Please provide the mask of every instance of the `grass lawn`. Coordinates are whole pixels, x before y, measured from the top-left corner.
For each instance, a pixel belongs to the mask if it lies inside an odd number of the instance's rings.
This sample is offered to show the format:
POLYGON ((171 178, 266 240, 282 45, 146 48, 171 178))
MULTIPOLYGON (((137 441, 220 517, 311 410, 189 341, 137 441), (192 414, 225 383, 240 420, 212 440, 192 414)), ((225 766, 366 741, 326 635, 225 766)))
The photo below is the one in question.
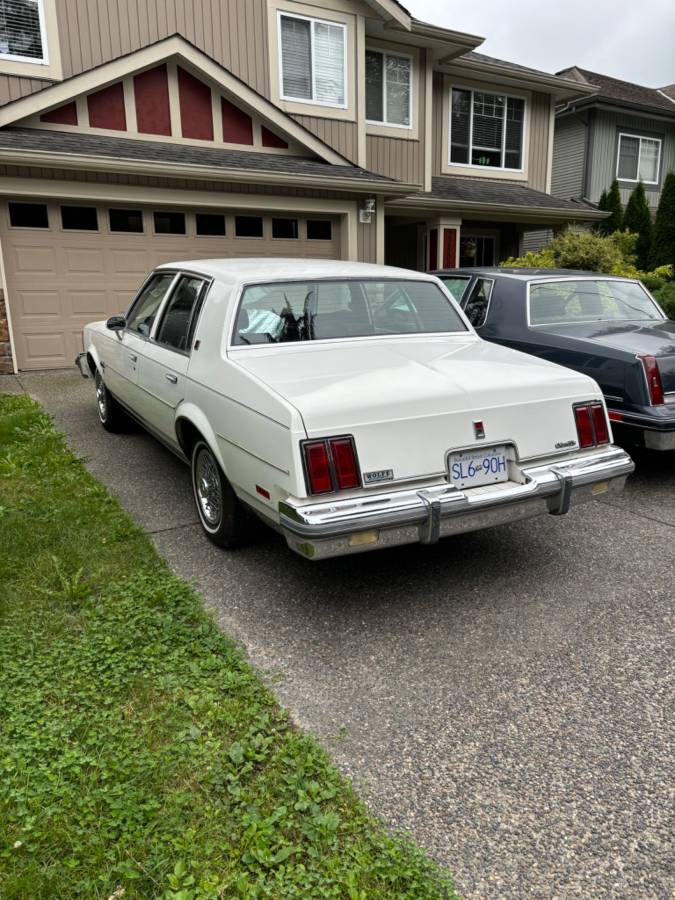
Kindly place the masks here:
POLYGON ((130 898, 331 897, 352 900, 455 897, 449 878, 412 845, 387 833, 337 773, 315 740, 295 730, 236 646, 216 628, 193 589, 171 574, 144 534, 65 446, 48 416, 28 398, 0 396, 0 898, 130 898))

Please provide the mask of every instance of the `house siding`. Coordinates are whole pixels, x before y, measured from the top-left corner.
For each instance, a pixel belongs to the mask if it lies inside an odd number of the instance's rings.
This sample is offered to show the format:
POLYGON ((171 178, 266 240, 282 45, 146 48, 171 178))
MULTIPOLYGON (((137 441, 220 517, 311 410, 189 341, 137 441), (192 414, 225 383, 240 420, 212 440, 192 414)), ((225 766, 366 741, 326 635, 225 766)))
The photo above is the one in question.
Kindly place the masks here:
POLYGON ((381 173, 405 182, 423 185, 424 154, 422 142, 377 136, 367 135, 367 151, 366 168, 371 171, 381 173))
MULTIPOLYGON (((663 139, 660 174, 660 186, 668 171, 675 171, 675 126, 666 122, 635 115, 598 110, 596 114, 593 130, 591 174, 589 192, 589 199, 597 203, 602 192, 608 188, 616 175, 618 133, 623 130, 638 134, 653 135, 663 139)), ((657 207, 660 194, 660 189, 646 186, 646 192, 649 205, 653 208, 657 207)), ((626 204, 634 184, 620 184, 622 202, 626 204)))
POLYGON ((583 196, 584 188, 584 175, 585 153, 587 134, 587 127, 584 121, 575 115, 571 115, 556 121, 553 155, 553 169, 551 191, 553 195, 565 199, 579 198, 583 196))
POLYGON ((355 122, 348 122, 323 118, 298 115, 292 115, 293 119, 349 160, 355 164, 358 160, 358 130, 355 122))

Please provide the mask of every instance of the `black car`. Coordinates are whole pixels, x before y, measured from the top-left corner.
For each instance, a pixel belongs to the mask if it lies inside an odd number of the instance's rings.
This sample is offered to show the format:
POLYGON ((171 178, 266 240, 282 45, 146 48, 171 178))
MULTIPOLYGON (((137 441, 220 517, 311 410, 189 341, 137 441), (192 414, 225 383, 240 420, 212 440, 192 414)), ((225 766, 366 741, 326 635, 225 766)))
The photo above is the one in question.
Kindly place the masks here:
POLYGON ((658 304, 639 281, 589 272, 565 270, 508 268, 448 269, 437 273, 461 306, 481 337, 552 361, 592 376, 603 390, 616 437, 632 444, 658 450, 675 450, 675 322, 668 319, 658 304))

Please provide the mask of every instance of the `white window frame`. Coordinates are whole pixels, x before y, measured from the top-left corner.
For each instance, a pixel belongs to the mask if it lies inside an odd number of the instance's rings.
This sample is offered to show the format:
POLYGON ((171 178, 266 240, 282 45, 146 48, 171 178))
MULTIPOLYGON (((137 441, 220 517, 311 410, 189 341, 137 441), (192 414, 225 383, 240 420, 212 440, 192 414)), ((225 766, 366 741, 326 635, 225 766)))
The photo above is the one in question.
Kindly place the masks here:
POLYGON ((640 180, 640 163, 642 144, 643 141, 658 142, 658 150, 656 176, 656 181, 647 181, 642 178, 644 185, 658 185, 661 168, 662 140, 661 138, 624 132, 620 132, 617 148, 617 154, 615 175, 618 181, 638 184, 640 180), (623 137, 634 139, 639 141, 639 145, 637 165, 637 176, 635 179, 619 176, 619 170, 621 151, 621 142, 623 137))
POLYGON ((383 65, 383 82, 382 86, 383 96, 383 106, 384 118, 382 121, 367 119, 365 124, 396 129, 402 129, 412 131, 413 127, 414 103, 414 78, 415 58, 410 54, 393 50, 387 50, 380 47, 368 45, 365 52, 373 52, 380 53, 383 57, 383 63, 387 56, 398 57, 408 59, 410 63, 409 104, 409 124, 406 125, 387 121, 386 65, 383 65))
MULTIPOLYGON (((447 165, 456 168, 470 168, 486 172, 510 172, 523 174, 525 170, 524 166, 525 156, 525 144, 527 133, 527 120, 529 113, 527 97, 520 94, 510 93, 490 87, 483 88, 479 87, 465 86, 461 84, 450 84, 448 98, 448 115, 447 122, 448 128, 447 165), (504 165, 498 166, 481 166, 471 162, 474 147, 473 138, 474 96, 476 92, 501 96, 507 99, 523 100, 523 113, 520 156, 522 164, 517 168, 508 167, 504 165), (469 147, 468 162, 455 162, 451 160, 452 144, 452 90, 461 90, 468 91, 471 95, 469 129, 469 147)), ((501 147, 502 160, 504 163, 506 157, 506 103, 501 147)))
POLYGON ((347 56, 348 52, 348 36, 347 25, 342 22, 304 15, 280 9, 277 12, 277 35, 279 76, 279 96, 281 100, 301 104, 347 110, 349 96, 347 56), (293 97, 284 93, 282 36, 281 21, 283 17, 296 19, 310 22, 310 46, 312 70, 312 98, 293 97), (341 28, 344 36, 343 45, 343 86, 344 102, 340 104, 314 99, 316 95, 316 69, 314 62, 315 43, 314 38, 314 24, 323 24, 341 28))
POLYGON ((26 63, 36 65, 45 66, 49 66, 49 58, 46 23, 45 17, 44 0, 37 0, 38 17, 40 32, 42 51, 42 56, 40 59, 12 54, 8 54, 0 53, 0 60, 9 62, 26 63))

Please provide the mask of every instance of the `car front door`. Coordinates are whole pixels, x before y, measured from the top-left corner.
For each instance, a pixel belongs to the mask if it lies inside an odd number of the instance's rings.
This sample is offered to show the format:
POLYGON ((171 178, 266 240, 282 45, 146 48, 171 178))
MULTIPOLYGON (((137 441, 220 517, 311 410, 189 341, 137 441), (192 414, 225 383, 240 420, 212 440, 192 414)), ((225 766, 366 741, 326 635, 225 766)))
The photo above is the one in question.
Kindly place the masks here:
POLYGON ((175 417, 176 409, 185 396, 186 378, 190 357, 192 339, 201 307, 209 284, 207 279, 189 274, 181 274, 177 279, 161 312, 151 340, 147 341, 139 358, 138 384, 140 397, 139 412, 146 424, 165 440, 177 447, 175 417))
POLYGON ((106 385, 113 395, 133 412, 139 413, 138 380, 139 362, 151 333, 157 313, 169 288, 176 277, 174 272, 160 272, 152 275, 144 284, 130 308, 126 318, 126 327, 120 332, 111 333, 111 339, 107 341, 102 361, 104 365, 104 378, 106 385))

